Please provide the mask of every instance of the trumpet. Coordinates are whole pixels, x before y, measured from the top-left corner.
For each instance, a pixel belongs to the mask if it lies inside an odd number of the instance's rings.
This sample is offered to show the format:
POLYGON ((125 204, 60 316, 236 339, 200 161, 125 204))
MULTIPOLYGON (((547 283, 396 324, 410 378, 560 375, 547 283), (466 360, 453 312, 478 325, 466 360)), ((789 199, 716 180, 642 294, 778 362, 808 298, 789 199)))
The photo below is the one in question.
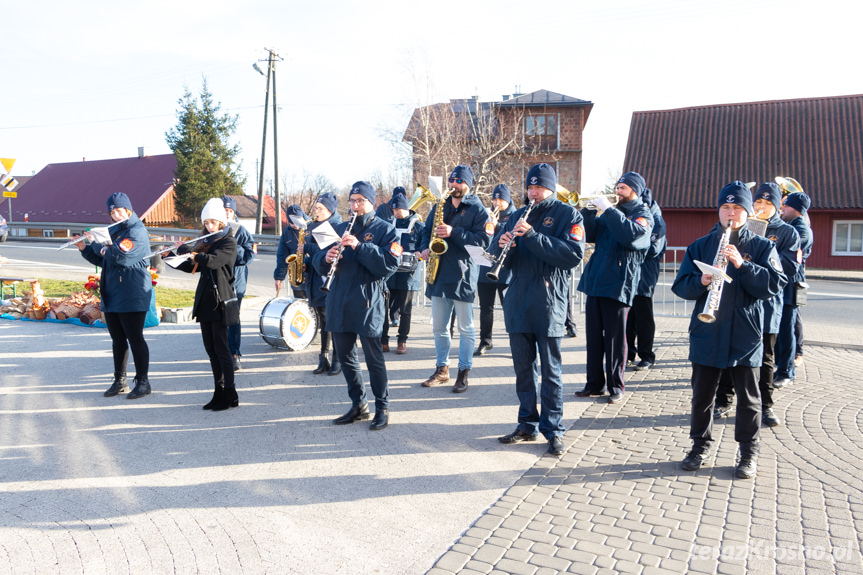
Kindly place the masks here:
POLYGON ((596 194, 589 196, 581 196, 576 192, 569 191, 564 187, 557 183, 556 191, 557 199, 574 207, 579 208, 596 209, 590 202, 595 199, 602 197, 606 198, 612 206, 616 206, 619 198, 616 193, 606 194, 596 194))
MULTIPOLYGON (((338 248, 338 253, 331 265, 331 267, 323 285, 319 288, 322 292, 327 293, 329 292, 337 267, 340 258, 344 248, 344 246, 340 244, 338 248)), ((351 234, 352 229, 357 217, 357 212, 352 212, 352 214, 348 226, 343 234, 342 239, 348 235, 351 234)))
MULTIPOLYGON (((507 255, 516 237, 515 235, 511 235, 509 240, 494 263, 491 271, 487 272, 486 277, 492 281, 497 282, 499 279, 499 275, 507 255)), ((531 211, 537 202, 535 201, 531 201, 527 209, 515 225, 522 221, 526 221, 531 211)))

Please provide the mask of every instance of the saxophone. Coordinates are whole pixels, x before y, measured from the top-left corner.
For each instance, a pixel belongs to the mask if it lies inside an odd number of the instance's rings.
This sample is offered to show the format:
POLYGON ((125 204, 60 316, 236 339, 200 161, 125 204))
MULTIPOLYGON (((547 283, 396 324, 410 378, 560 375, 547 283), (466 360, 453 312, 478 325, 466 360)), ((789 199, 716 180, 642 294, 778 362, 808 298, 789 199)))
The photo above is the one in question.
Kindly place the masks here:
POLYGON ((305 283, 303 258, 305 237, 305 229, 298 230, 298 246, 296 254, 289 255, 286 259, 288 267, 288 278, 292 287, 300 287, 305 283))
POLYGON ((439 257, 446 252, 448 248, 448 244, 444 239, 437 237, 436 228, 443 223, 443 218, 444 204, 451 193, 452 188, 443 194, 435 209, 436 209, 435 218, 431 232, 429 244, 430 255, 427 264, 427 283, 431 285, 435 283, 439 268, 439 257))
MULTIPOLYGON (((723 276, 714 276, 708 288, 708 296, 703 311, 698 315, 698 319, 706 323, 712 323, 716 320, 715 313, 719 308, 721 296, 725 282, 723 276)), ((724 252, 730 241, 731 229, 731 221, 729 223, 720 239, 718 250, 712 266, 721 269, 724 273, 727 267, 728 261, 724 252)))

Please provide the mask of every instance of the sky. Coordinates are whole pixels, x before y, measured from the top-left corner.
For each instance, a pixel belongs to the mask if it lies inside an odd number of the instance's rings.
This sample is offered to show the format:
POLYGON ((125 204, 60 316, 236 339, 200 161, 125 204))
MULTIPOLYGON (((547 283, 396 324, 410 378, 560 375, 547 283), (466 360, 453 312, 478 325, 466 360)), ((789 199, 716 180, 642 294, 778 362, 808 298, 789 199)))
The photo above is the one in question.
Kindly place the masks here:
MULTIPOLYGON (((414 107, 477 95, 481 101, 500 101, 503 95, 545 89, 595 103, 583 134, 583 192, 599 189, 621 171, 632 112, 740 102, 858 94, 863 93, 863 51, 859 39, 859 3, 845 0, 712 0, 498 1, 438 0, 434 2, 245 0, 66 1, 49 0, 37 3, 17 2, 3 8, 4 36, 0 57, 5 83, 0 95, 0 157, 16 159, 12 175, 32 175, 48 164, 135 156, 142 145, 151 154, 171 153, 164 135, 176 126, 179 103, 186 88, 198 95, 204 78, 222 111, 238 117, 238 128, 230 143, 241 146, 241 172, 247 176, 246 193, 255 194, 262 148, 266 79, 251 67, 273 49, 283 58, 276 65, 279 179, 291 186, 321 174, 340 188, 359 180, 394 174, 393 134, 401 134, 414 107)), ((265 157, 265 179, 273 179, 274 149, 270 124, 265 157)))

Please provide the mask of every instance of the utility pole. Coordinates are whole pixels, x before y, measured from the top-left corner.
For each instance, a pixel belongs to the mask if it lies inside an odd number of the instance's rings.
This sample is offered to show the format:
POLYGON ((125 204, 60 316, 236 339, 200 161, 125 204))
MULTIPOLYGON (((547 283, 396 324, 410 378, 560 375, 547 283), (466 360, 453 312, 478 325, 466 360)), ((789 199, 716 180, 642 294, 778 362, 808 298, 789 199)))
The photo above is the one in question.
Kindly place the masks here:
POLYGON ((252 67, 261 74, 267 76, 264 112, 264 123, 262 141, 262 150, 260 162, 260 173, 258 181, 258 202, 256 218, 256 234, 262 234, 264 203, 264 185, 265 179, 264 175, 265 163, 270 84, 272 77, 273 95, 274 165, 275 169, 275 235, 280 236, 282 232, 281 211, 281 200, 278 185, 278 159, 277 136, 277 116, 275 70, 275 61, 280 58, 273 49, 264 48, 268 51, 267 70, 266 75, 255 62, 252 67))

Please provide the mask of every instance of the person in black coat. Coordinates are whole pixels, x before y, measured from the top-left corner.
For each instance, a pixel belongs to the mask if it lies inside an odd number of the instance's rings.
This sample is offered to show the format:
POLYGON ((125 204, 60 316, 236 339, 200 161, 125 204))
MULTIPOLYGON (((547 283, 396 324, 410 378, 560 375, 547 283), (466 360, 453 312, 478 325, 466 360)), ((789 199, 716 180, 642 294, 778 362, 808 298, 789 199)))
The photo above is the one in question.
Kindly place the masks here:
POLYGON ((86 231, 81 239, 87 238, 92 242, 87 247, 81 240, 76 244, 82 255, 89 262, 102 268, 100 279, 101 309, 104 313, 109 334, 111 338, 114 364, 114 382, 104 393, 104 397, 112 397, 128 391, 126 372, 130 348, 134 360, 136 372, 134 389, 126 398, 136 399, 152 393, 148 377, 149 351, 143 332, 147 313, 151 306, 153 295, 152 277, 149 272, 146 256, 150 253, 149 232, 134 212, 128 196, 123 193, 114 193, 107 199, 107 209, 115 225, 110 226, 111 244, 106 246, 94 241, 93 235, 86 231))
POLYGON ((719 221, 709 234, 697 240, 687 248, 672 289, 677 296, 695 303, 689 327, 692 397, 690 435, 694 445, 681 464, 684 470, 695 471, 707 461, 712 443, 713 412, 716 393, 723 370, 729 371, 738 398, 734 436, 740 447, 740 459, 735 474, 739 479, 753 478, 756 473, 756 459, 760 448, 761 400, 758 382, 758 372, 762 362, 763 301, 779 293, 787 281, 778 255, 772 242, 755 234, 748 229, 747 222, 752 205, 751 191, 743 182, 735 181, 722 188, 718 198, 719 221), (717 298, 712 275, 703 272, 696 261, 712 266, 719 252, 720 242, 730 226, 729 242, 722 252, 727 261, 726 274, 732 282, 722 284, 721 295, 717 298), (714 302, 708 309, 708 301, 714 302))
MULTIPOLYGON (((222 199, 228 219, 228 224, 232 229, 232 233, 237 243, 237 258, 234 265, 234 287, 237 295, 238 307, 239 308, 246 292, 248 273, 248 266, 256 256, 256 251, 253 238, 247 229, 239 223, 236 213, 236 201, 228 196, 223 196, 222 199)), ((241 342, 241 324, 237 323, 228 327, 229 342, 235 372, 241 368, 240 360, 241 354, 240 348, 241 342)))
POLYGON ((313 256, 313 264, 319 275, 328 276, 336 264, 326 299, 328 329, 332 331, 335 348, 341 362, 352 406, 347 413, 332 422, 338 426, 370 418, 356 341, 360 338, 369 374, 371 388, 375 398, 375 415, 370 426, 370 430, 381 430, 389 425, 388 409, 389 405, 388 378, 380 339, 386 316, 384 289, 385 279, 395 272, 402 249, 397 240, 394 227, 374 215, 375 191, 369 183, 360 181, 353 185, 349 196, 351 208, 356 215, 354 221, 341 224, 334 230, 342 236, 340 242, 319 251, 313 256), (347 228, 353 224, 349 233, 347 228))
MULTIPOLYGON (((509 283, 511 274, 509 270, 502 270, 496 282, 487 277, 487 269, 481 269, 478 280, 477 289, 480 312, 480 335, 479 344, 473 355, 478 358, 493 348, 492 336, 494 319, 494 307, 496 294, 502 303, 504 298, 504 293, 509 283)), ((512 203, 511 191, 506 184, 500 184, 494 188, 492 195, 492 210, 490 217, 496 234, 500 233, 512 214, 516 211, 512 203)))
POLYGON ((542 163, 531 167, 526 179, 529 201, 534 202, 526 219, 521 221, 528 208, 524 207, 514 213, 493 242, 490 252, 498 258, 509 242, 515 238, 502 264, 512 269, 511 281, 503 302, 505 324, 509 336, 516 379, 516 393, 519 400, 518 427, 511 433, 498 439, 505 444, 532 441, 542 434, 548 442, 548 453, 555 456, 563 455, 563 388, 561 364, 561 340, 565 332, 564 324, 572 269, 580 263, 584 253, 584 231, 581 213, 556 198, 556 175, 549 164, 542 163), (541 411, 537 411, 537 391, 539 387, 541 411), (537 385, 537 374, 541 370, 541 386, 537 385))
POLYGON ((237 253, 237 243, 231 232, 222 200, 214 197, 204 205, 201 216, 205 229, 204 234, 217 233, 194 244, 177 244, 178 255, 192 254, 177 269, 189 273, 200 273, 193 306, 193 315, 200 324, 204 346, 209 358, 214 378, 214 393, 212 399, 202 407, 207 410, 222 411, 239 405, 235 382, 232 358, 228 337, 228 327, 239 322, 239 310, 233 284, 234 280, 233 271, 237 253))

